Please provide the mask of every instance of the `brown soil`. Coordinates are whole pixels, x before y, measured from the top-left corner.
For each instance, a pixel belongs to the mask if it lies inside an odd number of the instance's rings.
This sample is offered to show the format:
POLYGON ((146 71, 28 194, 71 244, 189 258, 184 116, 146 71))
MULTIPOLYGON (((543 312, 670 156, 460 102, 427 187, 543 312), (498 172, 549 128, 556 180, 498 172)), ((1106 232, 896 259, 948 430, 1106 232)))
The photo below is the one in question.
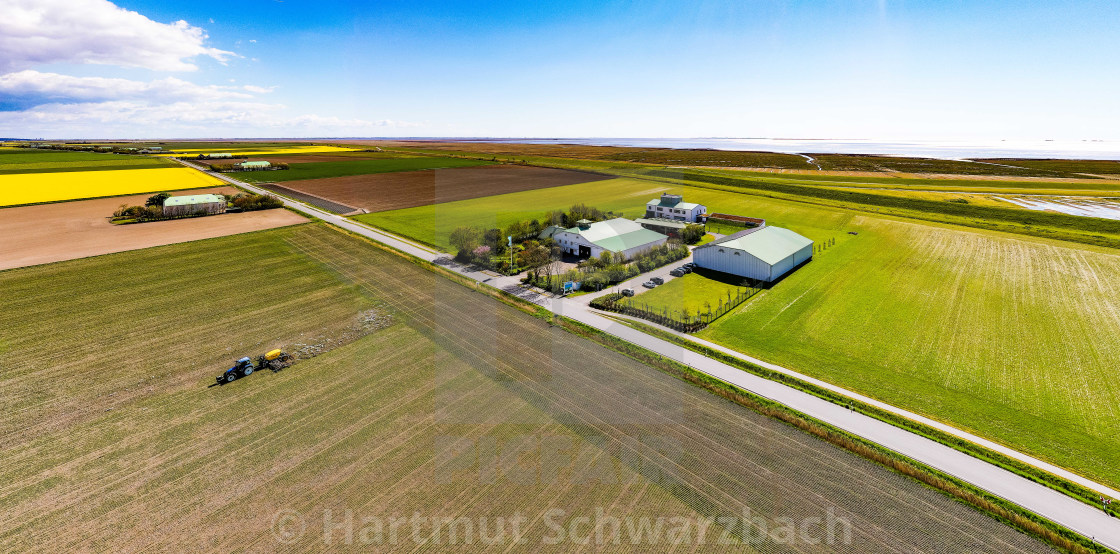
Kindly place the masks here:
POLYGON ((281 155, 273 156, 251 156, 244 161, 268 161, 274 164, 279 163, 286 163, 291 164, 340 161, 352 161, 362 159, 362 156, 348 155, 350 156, 336 155, 317 155, 310 154, 306 155, 291 155, 285 156, 281 155))
MULTIPOLYGON (((302 223, 307 219, 287 210, 280 209, 196 218, 126 225, 112 225, 107 218, 120 204, 142 205, 149 195, 139 195, 9 208, 0 210, 0 256, 0 270, 80 258, 175 243, 211 238, 302 223)), ((239 192, 231 186, 178 192, 177 194, 234 193, 239 192)))
POLYGON ((515 192, 609 179, 614 177, 586 172, 525 166, 500 165, 463 168, 389 173, 284 182, 284 186, 288 188, 373 212, 420 206, 515 192))

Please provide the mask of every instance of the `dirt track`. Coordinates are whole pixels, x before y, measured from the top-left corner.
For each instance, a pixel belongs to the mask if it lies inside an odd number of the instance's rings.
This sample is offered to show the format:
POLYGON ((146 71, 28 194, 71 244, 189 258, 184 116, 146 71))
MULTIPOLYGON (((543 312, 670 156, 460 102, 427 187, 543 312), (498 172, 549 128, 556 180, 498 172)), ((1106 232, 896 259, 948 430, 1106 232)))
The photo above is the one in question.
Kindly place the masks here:
MULTIPOLYGON (((107 219, 120 204, 143 204, 149 195, 140 195, 10 208, 0 210, 0 258, 1 270, 215 237, 291 225, 308 221, 301 216, 283 209, 128 225, 111 225, 107 219)), ((178 192, 175 194, 232 193, 239 192, 231 186, 178 192)))
POLYGON ((371 212, 392 210, 522 191, 609 179, 613 177, 585 172, 525 166, 499 165, 449 169, 388 173, 284 182, 286 187, 348 205, 366 209, 371 212))

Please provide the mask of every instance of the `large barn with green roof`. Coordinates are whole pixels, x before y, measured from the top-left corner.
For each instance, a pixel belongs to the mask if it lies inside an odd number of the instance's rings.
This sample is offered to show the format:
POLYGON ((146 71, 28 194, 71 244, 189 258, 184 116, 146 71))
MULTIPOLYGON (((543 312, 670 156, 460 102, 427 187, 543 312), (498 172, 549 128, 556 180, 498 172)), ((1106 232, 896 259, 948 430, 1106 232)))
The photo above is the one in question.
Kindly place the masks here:
POLYGON ((605 251, 620 253, 629 259, 646 250, 664 244, 668 238, 667 236, 645 228, 633 221, 621 218, 597 222, 580 220, 575 228, 556 230, 551 237, 566 253, 582 257, 598 257, 605 251))
POLYGON ((790 230, 778 227, 764 226, 738 232, 694 249, 693 254, 694 262, 700 267, 765 282, 772 282, 811 259, 813 254, 813 241, 790 230))

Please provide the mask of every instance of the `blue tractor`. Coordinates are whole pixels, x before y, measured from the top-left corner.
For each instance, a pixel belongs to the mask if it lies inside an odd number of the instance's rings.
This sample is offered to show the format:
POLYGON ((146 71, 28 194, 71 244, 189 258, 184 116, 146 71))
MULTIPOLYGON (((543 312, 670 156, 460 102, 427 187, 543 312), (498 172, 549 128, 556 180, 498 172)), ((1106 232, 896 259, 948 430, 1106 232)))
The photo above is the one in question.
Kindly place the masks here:
POLYGON ((290 355, 278 349, 276 349, 259 356, 255 365, 251 358, 246 357, 236 360, 233 366, 217 377, 217 381, 219 385, 232 382, 239 378, 248 376, 258 369, 269 369, 277 371, 293 364, 295 359, 290 355))

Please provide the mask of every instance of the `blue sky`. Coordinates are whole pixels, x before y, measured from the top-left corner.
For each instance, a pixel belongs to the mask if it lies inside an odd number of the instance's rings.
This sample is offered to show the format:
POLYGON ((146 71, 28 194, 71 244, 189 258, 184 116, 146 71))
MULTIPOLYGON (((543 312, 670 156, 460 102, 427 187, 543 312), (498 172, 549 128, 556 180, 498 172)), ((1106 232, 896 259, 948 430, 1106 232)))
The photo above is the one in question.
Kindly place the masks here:
POLYGON ((1120 139, 1119 4, 1114 2, 784 1, 694 2, 420 2, 202 1, 2 0, 36 12, 35 23, 0 24, 0 57, 13 60, 0 74, 0 135, 61 137, 98 136, 367 136, 752 137, 908 139, 1120 139), (50 18, 64 19, 86 10, 83 21, 105 21, 105 27, 60 32, 50 18), (46 55, 18 44, 33 38, 35 43, 66 42, 46 55), (112 30, 135 25, 135 37, 118 37, 112 30), (137 49, 152 53, 140 64, 128 58, 137 49), (182 20, 180 28, 161 27, 182 20))

